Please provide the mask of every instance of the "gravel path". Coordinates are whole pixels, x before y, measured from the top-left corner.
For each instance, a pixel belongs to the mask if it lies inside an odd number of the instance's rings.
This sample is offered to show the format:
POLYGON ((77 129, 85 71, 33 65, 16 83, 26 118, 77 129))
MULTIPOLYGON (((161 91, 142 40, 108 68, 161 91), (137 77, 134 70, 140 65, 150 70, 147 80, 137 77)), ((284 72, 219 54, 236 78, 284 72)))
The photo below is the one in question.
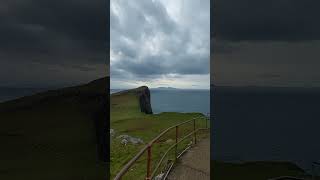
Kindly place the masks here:
POLYGON ((201 140, 195 147, 194 147, 189 150, 181 157, 180 162, 177 164, 169 175, 167 179, 170 180, 210 180, 210 140, 209 138, 201 140))

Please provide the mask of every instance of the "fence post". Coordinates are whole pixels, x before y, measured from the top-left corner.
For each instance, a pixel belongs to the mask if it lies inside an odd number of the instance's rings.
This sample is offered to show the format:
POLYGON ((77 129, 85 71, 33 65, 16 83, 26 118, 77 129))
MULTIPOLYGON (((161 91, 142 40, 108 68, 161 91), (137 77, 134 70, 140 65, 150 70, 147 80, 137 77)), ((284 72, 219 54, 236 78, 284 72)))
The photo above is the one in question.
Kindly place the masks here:
POLYGON ((175 163, 177 160, 178 152, 177 148, 178 144, 178 126, 176 126, 176 139, 175 152, 175 163))
POLYGON ((147 175, 146 180, 151 180, 150 174, 151 176, 151 146, 153 145, 149 145, 148 147, 147 154, 147 175))
POLYGON ((196 133, 196 125, 195 121, 196 119, 193 120, 194 132, 194 140, 195 144, 197 144, 196 133))

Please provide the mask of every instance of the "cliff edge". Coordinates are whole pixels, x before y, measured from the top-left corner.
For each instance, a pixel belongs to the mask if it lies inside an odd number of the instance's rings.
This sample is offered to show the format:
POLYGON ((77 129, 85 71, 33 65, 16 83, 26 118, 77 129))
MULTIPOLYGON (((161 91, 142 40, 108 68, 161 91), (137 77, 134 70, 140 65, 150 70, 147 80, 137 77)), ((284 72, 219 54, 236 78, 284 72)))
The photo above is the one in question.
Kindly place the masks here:
POLYGON ((136 89, 139 89, 137 90, 137 94, 139 99, 139 101, 141 112, 143 112, 147 114, 153 114, 152 108, 151 105, 150 91, 148 87, 147 86, 143 86, 136 89))
POLYGON ((132 94, 136 96, 137 96, 138 99, 141 112, 145 113, 146 114, 153 114, 152 108, 151 105, 151 97, 149 88, 146 86, 142 86, 137 88, 123 91, 112 94, 112 96, 119 96, 127 94, 132 94))

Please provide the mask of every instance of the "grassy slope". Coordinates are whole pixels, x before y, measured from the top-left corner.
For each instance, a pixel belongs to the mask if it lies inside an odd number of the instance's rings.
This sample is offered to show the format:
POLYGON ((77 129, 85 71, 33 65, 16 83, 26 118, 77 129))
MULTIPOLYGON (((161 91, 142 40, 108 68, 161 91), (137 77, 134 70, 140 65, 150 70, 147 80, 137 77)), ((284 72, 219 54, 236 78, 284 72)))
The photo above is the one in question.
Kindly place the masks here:
MULTIPOLYGON (((145 143, 151 140, 164 130, 173 125, 193 118, 194 117, 203 116, 199 113, 164 113, 152 115, 148 115, 140 112, 140 108, 138 103, 138 99, 134 91, 128 91, 130 92, 114 94, 110 96, 111 104, 111 128, 116 130, 116 135, 125 134, 143 139, 145 143)), ((122 145, 116 138, 111 141, 111 176, 114 177, 117 172, 141 149, 146 145, 122 145)), ((145 177, 146 169, 146 153, 140 160, 124 178, 127 179, 142 179, 145 177)), ((155 164, 171 143, 161 143, 157 143, 152 149, 152 163, 154 168, 155 164)), ((184 136, 187 132, 191 132, 192 128, 191 124, 183 126, 178 131, 184 136)), ((174 139, 175 132, 174 130, 162 139, 164 142, 168 139, 174 139)), ((198 121, 197 126, 205 127, 205 121, 198 121)))
POLYGON ((107 82, 104 81, 87 85, 47 92, 0 104, 0 140, 1 144, 0 155, 0 179, 55 179, 65 180, 80 179, 105 179, 107 172, 107 166, 97 159, 96 138, 93 115, 97 109, 101 108, 99 102, 104 96, 107 100, 107 95, 106 86, 107 82))

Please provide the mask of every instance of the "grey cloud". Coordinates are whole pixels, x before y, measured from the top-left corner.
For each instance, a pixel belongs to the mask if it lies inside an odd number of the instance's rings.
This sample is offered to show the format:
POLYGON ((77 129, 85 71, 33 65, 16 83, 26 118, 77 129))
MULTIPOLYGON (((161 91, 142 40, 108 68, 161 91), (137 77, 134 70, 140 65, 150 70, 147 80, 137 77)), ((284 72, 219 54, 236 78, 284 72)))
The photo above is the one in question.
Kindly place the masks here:
POLYGON ((186 18, 178 22, 170 16, 168 12, 161 2, 157 1, 144 0, 130 1, 119 0, 111 2, 111 51, 119 56, 114 62, 111 62, 111 78, 124 78, 122 73, 127 72, 131 77, 142 78, 152 78, 168 74, 178 74, 182 75, 191 74, 209 74, 209 56, 210 50, 209 35, 209 7, 207 5, 210 1, 203 1, 203 3, 197 3, 197 5, 193 5, 192 1, 186 1, 185 9, 188 13, 184 12, 191 18, 186 18), (188 12, 191 10, 202 10, 199 16, 191 17, 188 12), (207 24, 207 26, 202 25, 207 24))
POLYGON ((215 1, 214 8, 214 17, 210 20, 214 27, 211 40, 213 44, 211 51, 213 52, 211 67, 212 71, 212 83, 218 84, 236 85, 247 86, 245 85, 280 86, 313 86, 315 82, 320 79, 320 74, 317 69, 320 65, 318 58, 318 54, 320 47, 320 26, 317 20, 320 15, 318 9, 320 6, 320 2, 309 0, 305 1, 293 0, 246 0, 242 1, 232 0, 224 0, 222 1, 215 1))
POLYGON ((229 85, 240 85, 244 86, 249 85, 256 85, 271 86, 275 85, 288 86, 295 86, 304 85, 313 86, 313 83, 320 79, 320 74, 318 70, 320 63, 318 60, 320 45, 320 41, 284 42, 275 41, 261 42, 254 42, 250 41, 246 42, 222 42, 217 40, 215 44, 226 44, 228 51, 226 52, 217 51, 213 54, 211 66, 212 70, 212 79, 216 85, 226 84, 229 85))
MULTIPOLYGON (((60 54, 66 54, 71 55, 78 51, 77 53, 100 53, 106 50, 106 41, 107 37, 106 32, 106 19, 105 7, 98 7, 106 4, 96 1, 65 1, 59 0, 55 1, 37 0, 25 0, 23 1, 17 1, 14 3, 7 3, 7 11, 1 13, 0 38, 3 40, 0 42, 1 52, 15 52, 18 50, 23 57, 25 53, 32 54, 30 53, 37 54, 40 52, 44 52, 53 56, 60 54)), ((100 60, 104 61, 105 59, 100 60)))
MULTIPOLYGON (((111 69, 120 69, 129 73, 136 75, 142 75, 146 76, 151 75, 176 74, 209 74, 209 67, 208 69, 209 62, 209 57, 202 56, 198 54, 194 55, 188 54, 190 55, 177 56, 171 55, 173 56, 164 56, 166 55, 158 56, 147 56, 140 61, 133 60, 132 58, 124 58, 119 61, 113 65, 111 69)), ((120 74, 114 74, 110 73, 115 76, 120 74)))
MULTIPOLYGON (((96 78, 107 74, 106 64, 108 64, 107 56, 108 28, 109 21, 107 17, 108 12, 107 1, 71 0, 66 1, 60 0, 53 1, 45 0, 15 0, 13 1, 5 0, 0 2, 0 40, 0 57, 4 60, 2 64, 2 68, 20 68, 24 68, 19 64, 28 64, 37 63, 32 67, 43 68, 41 71, 30 71, 30 77, 34 77, 41 76, 41 80, 34 80, 12 78, 13 74, 3 74, 6 78, 1 78, 1 83, 7 83, 4 81, 15 81, 19 84, 29 81, 39 85, 47 85, 51 83, 45 79, 52 79, 59 76, 60 84, 80 81, 84 82, 90 80, 81 73, 90 71, 91 74, 95 74, 96 78), (49 70, 58 66, 65 70, 64 75, 65 76, 54 74, 58 72, 49 70), (100 67, 98 66, 102 66, 106 69, 102 72, 100 67), (77 73, 80 79, 75 81, 77 73)), ((20 69, 20 73, 25 71, 20 69)), ((20 77, 19 74, 14 76, 20 77)), ((91 78, 95 77, 90 75, 91 78)))
POLYGON ((318 23, 320 1, 308 0, 304 1, 298 0, 263 0, 259 1, 255 0, 244 0, 240 1, 236 0, 223 0, 219 1, 214 1, 214 18, 211 20, 214 25, 214 30, 216 38, 233 41, 299 41, 320 40, 320 24, 318 23))

